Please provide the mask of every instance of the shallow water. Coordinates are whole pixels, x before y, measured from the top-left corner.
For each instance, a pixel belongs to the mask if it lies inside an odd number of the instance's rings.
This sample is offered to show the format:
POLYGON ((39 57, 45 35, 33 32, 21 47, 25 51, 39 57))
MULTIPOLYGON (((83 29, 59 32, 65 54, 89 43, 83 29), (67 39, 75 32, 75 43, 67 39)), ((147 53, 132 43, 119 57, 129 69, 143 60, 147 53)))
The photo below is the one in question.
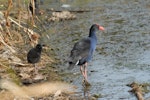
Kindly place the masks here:
MULTIPOLYGON (((46 2, 45 7, 49 8, 53 8, 61 10, 78 10, 82 9, 84 10, 88 10, 88 12, 78 13, 74 13, 78 18, 74 20, 65 21, 50 23, 48 29, 46 33, 49 37, 49 40, 47 37, 43 37, 45 42, 48 42, 51 47, 54 48, 58 58, 62 61, 58 66, 66 72, 71 74, 63 76, 66 81, 73 80, 72 84, 79 86, 79 91, 83 92, 82 89, 82 77, 80 74, 79 67, 76 67, 71 71, 66 70, 67 68, 66 60, 69 55, 74 43, 78 40, 84 37, 88 36, 90 26, 94 23, 98 23, 106 28, 106 32, 98 32, 97 36, 98 38, 98 43, 97 48, 92 61, 89 64, 88 71, 89 80, 92 85, 89 91, 91 95, 94 94, 100 94, 103 96, 98 100, 136 100, 135 96, 129 93, 130 88, 126 86, 128 84, 132 82, 146 83, 150 83, 150 33, 150 0, 130 0, 132 1, 126 0, 85 0, 87 1, 75 0, 53 1, 46 2), (71 6, 68 8, 61 8, 62 4, 67 4, 71 6)), ((150 93, 146 93, 145 97, 150 97, 150 93)))

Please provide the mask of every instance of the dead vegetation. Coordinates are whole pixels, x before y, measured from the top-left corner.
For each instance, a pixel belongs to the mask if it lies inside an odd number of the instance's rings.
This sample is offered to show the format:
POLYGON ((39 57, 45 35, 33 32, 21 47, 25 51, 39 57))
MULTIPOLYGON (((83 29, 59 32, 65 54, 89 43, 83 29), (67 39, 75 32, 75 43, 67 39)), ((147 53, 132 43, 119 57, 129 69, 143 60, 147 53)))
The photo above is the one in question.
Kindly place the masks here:
MULTIPOLYGON (((29 16, 31 15, 26 16, 28 12, 27 10, 22 12, 21 4, 20 0, 18 0, 18 4, 19 4, 18 8, 14 6, 14 4, 12 0, 8 0, 8 5, 6 10, 0 11, 0 51, 0 58, 1 56, 0 63, 1 72, 0 74, 2 78, 13 78, 14 80, 16 79, 24 79, 24 77, 27 77, 24 73, 22 69, 18 68, 20 67, 24 67, 30 71, 31 69, 31 65, 29 65, 26 61, 26 54, 29 48, 32 48, 29 46, 32 45, 33 46, 36 45, 38 43, 40 36, 39 34, 33 31, 31 22, 29 23, 31 27, 27 26, 27 25, 23 24, 29 21, 27 20, 31 20, 29 16), (13 14, 11 14, 11 10, 14 9, 13 14), (25 15, 26 17, 26 20, 25 17, 24 19, 25 15), (19 78, 16 78, 14 77, 18 77, 19 78), (30 45, 26 45, 29 44, 31 44, 30 45), (13 16, 10 16, 11 15, 13 16)), ((46 64, 53 62, 51 58, 48 58, 49 61, 44 61, 47 62, 46 64)), ((47 58, 47 56, 45 54, 43 57, 47 58)))
POLYGON ((129 86, 133 89, 129 91, 133 93, 136 95, 136 96, 138 100, 144 100, 143 94, 142 85, 141 87, 138 83, 134 83, 134 82, 128 85, 129 86))
MULTIPOLYGON (((41 25, 41 22, 35 14, 34 10, 32 15, 27 8, 28 8, 29 4, 30 1, 34 9, 35 9, 33 5, 34 5, 34 0, 27 0, 28 3, 24 2, 24 0, 8 0, 8 2, 4 1, 7 5, 2 5, 5 6, 4 10, 0 10, 0 66, 0 98, 4 100, 11 100, 15 99, 20 100, 32 100, 30 99, 37 100, 80 100, 84 99, 82 97, 78 95, 74 95, 74 90, 71 89, 75 89, 72 85, 62 82, 51 82, 54 81, 60 81, 61 77, 55 72, 57 72, 54 66, 52 65, 56 63, 56 62, 53 56, 49 56, 48 52, 53 52, 50 47, 47 47, 47 48, 43 50, 41 60, 38 64, 39 69, 39 73, 43 76, 41 77, 40 77, 35 74, 33 65, 27 63, 26 57, 27 53, 30 48, 35 46, 40 40, 40 34, 36 29, 44 29, 44 26, 39 27, 39 25, 35 22, 38 21, 41 25), (50 82, 45 82, 45 80, 50 80, 50 82), (28 86, 24 85, 28 83, 28 86)), ((51 17, 46 20, 51 19, 48 21, 54 21, 67 20, 74 19, 77 17, 69 12, 65 11, 66 12, 58 13, 54 12, 52 17, 51 17)), ((38 14, 42 14, 44 13, 41 9, 38 14)))
MULTIPOLYGON (((3 1, 7 4, 5 5, 5 9, 0 11, 0 58, 1 56, 0 63, 1 72, 0 74, 2 78, 8 78, 9 74, 13 71, 14 75, 12 75, 14 79, 20 79, 26 82, 32 83, 35 77, 34 73, 33 66, 27 63, 26 59, 26 55, 28 51, 31 47, 33 47, 39 42, 40 38, 40 33, 34 30, 40 29, 39 30, 44 29, 46 28, 42 25, 40 28, 41 23, 40 19, 38 19, 34 10, 37 9, 33 6, 35 5, 34 0, 28 0, 25 2, 21 0, 15 0, 17 1, 9 0, 7 1, 9 2, 3 1), (33 8, 33 12, 32 15, 28 7, 31 4, 33 8), (14 78, 14 76, 17 77, 19 78, 14 78), (34 23, 37 22, 39 23, 34 23)), ((67 20, 74 19, 77 17, 76 16, 68 11, 64 11, 60 12, 53 12, 51 16, 44 20, 54 21, 67 20)), ((54 62, 53 58, 51 58, 45 53, 51 50, 50 49, 49 47, 43 52, 42 57, 40 62, 38 65, 41 72, 43 72, 44 69, 45 71, 46 66, 52 66, 53 61, 54 62)), ((49 72, 44 72, 43 75, 42 79, 46 79, 49 75, 49 72)), ((45 13, 41 10, 40 9, 38 14, 42 14, 45 13)))
POLYGON ((50 99, 46 99, 48 100, 52 100, 56 99, 59 100, 63 100, 60 98, 64 98, 69 97, 68 95, 74 94, 75 88, 74 86, 63 82, 44 82, 32 85, 26 86, 20 86, 11 81, 12 80, 1 79, 0 82, 0 86, 2 89, 6 89, 7 90, 3 90, 0 92, 0 96, 1 100, 13 100, 14 98, 18 100, 39 100, 38 98, 46 97, 50 99), (59 98, 61 99, 58 99, 59 98))
POLYGON ((76 16, 75 15, 68 11, 63 11, 59 12, 52 12, 52 15, 49 19, 48 17, 48 21, 56 21, 69 20, 76 19, 76 16))
POLYGON ((138 100, 150 100, 148 99, 144 99, 144 94, 149 92, 150 90, 149 91, 150 84, 146 83, 141 84, 134 82, 130 83, 132 84, 128 84, 126 85, 132 88, 129 92, 133 93, 133 95, 134 93, 137 99, 138 100))

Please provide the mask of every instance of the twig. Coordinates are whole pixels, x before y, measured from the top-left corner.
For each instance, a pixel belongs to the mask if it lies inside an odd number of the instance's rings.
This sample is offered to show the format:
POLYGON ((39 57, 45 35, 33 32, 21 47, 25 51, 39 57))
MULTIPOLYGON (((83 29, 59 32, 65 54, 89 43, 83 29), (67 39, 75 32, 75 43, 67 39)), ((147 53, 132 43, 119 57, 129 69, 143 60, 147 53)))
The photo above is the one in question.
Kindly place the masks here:
POLYGON ((15 62, 8 62, 11 64, 19 65, 22 66, 26 66, 30 64, 26 64, 15 62))
POLYGON ((6 28, 9 35, 12 40, 12 36, 11 35, 8 27, 10 26, 10 22, 8 18, 9 14, 10 11, 13 6, 13 1, 12 0, 8 0, 8 7, 6 11, 5 10, 5 15, 4 15, 6 22, 6 28))
POLYGON ((132 90, 128 91, 134 93, 136 95, 137 99, 138 100, 144 100, 142 88, 143 87, 138 84, 134 82, 133 83, 126 85, 132 88, 132 90))
POLYGON ((35 1, 34 0, 30 0, 31 5, 29 6, 32 6, 32 12, 31 10, 32 14, 32 18, 31 16, 32 24, 32 26, 35 27, 36 26, 34 21, 35 13, 35 8, 36 10, 35 5, 35 1))
MULTIPOLYGON (((18 0, 18 22, 20 25, 21 17, 21 13, 20 8, 21 10, 20 4, 20 0, 18 0)), ((17 28, 20 30, 20 27, 17 28)))
POLYGON ((37 34, 32 30, 21 25, 14 20, 10 17, 9 16, 10 21, 11 21, 17 25, 21 28, 23 28, 24 31, 27 32, 28 35, 30 39, 33 43, 37 44, 39 36, 38 34, 37 34))
POLYGON ((25 29, 24 30, 24 31, 28 31, 32 36, 34 34, 33 30, 32 30, 21 25, 11 18, 9 16, 10 21, 11 21, 17 25, 21 28, 25 29))
POLYGON ((8 45, 7 46, 7 42, 6 44, 4 40, 3 40, 1 32, 0 31, 1 36, 0 37, 0 42, 4 44, 2 45, 4 45, 8 48, 14 53, 17 52, 13 49, 8 45))

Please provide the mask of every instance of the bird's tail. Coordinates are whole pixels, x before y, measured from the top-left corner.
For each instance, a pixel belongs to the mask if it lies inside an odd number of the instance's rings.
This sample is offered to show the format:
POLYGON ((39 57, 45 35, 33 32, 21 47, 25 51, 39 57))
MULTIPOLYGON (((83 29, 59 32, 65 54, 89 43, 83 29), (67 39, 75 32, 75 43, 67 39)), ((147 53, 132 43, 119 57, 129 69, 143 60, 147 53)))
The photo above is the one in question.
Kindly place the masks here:
POLYGON ((77 57, 69 57, 68 61, 69 65, 68 69, 74 69, 72 68, 76 65, 78 65, 79 61, 79 59, 82 57, 79 56, 77 57))
POLYGON ((41 83, 33 85, 25 86, 19 86, 13 82, 9 80, 3 79, 1 79, 0 82, 0 88, 7 90, 2 92, 0 92, 0 96, 1 100, 13 100, 14 98, 18 98, 20 100, 27 100, 32 98, 33 97, 42 97, 47 95, 54 94, 58 91, 64 92, 67 93, 71 93, 75 92, 75 87, 69 84, 60 82, 49 82, 41 83))

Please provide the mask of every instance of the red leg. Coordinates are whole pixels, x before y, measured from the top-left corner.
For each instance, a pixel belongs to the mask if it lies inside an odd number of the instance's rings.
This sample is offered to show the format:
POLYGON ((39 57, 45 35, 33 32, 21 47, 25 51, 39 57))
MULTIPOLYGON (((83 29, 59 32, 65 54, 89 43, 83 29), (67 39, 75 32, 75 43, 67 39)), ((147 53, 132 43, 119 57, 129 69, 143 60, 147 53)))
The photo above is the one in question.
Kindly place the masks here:
POLYGON ((85 75, 82 67, 84 66, 80 66, 80 70, 83 76, 84 78, 85 76, 85 75))
POLYGON ((88 81, 87 74, 87 62, 86 64, 85 62, 84 69, 85 80, 88 81))
POLYGON ((35 75, 36 74, 38 74, 38 70, 36 64, 34 64, 35 75))
POLYGON ((80 70, 85 80, 87 81, 87 68, 86 70, 87 66, 87 63, 85 63, 84 66, 80 66, 80 70), (84 68, 83 69, 83 67, 84 67, 84 68))
POLYGON ((84 66, 80 66, 80 70, 84 78, 84 85, 87 86, 91 86, 89 82, 88 83, 87 72, 87 63, 85 63, 84 66))

